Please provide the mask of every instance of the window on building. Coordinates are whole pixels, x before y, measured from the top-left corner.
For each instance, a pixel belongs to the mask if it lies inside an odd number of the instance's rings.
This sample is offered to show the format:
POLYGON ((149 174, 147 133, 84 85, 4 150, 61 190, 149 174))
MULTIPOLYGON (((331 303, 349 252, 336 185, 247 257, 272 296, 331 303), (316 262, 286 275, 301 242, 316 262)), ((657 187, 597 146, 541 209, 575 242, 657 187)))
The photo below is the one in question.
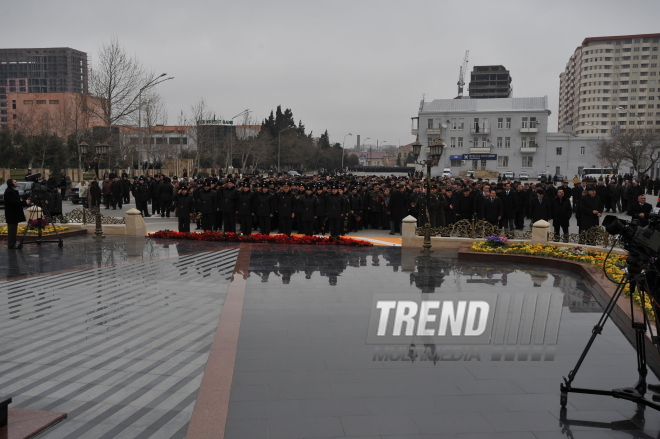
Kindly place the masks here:
POLYGON ((24 100, 23 103, 25 105, 29 105, 33 104, 33 100, 24 100))
POLYGON ((46 100, 36 100, 36 104, 46 104, 46 100))
POLYGON ((562 155, 562 152, 563 148, 561 147, 557 147, 556 150, 556 155, 562 155))
POLYGON ((498 118, 497 124, 497 128, 500 129, 504 128, 503 127, 503 118, 498 118))
POLYGON ((536 117, 530 117, 530 128, 536 128, 538 122, 536 117))
POLYGON ((488 139, 484 137, 484 138, 481 139, 481 147, 484 148, 488 147, 487 139, 488 141, 488 139))
POLYGON ((458 137, 458 148, 462 148, 463 146, 463 137, 458 137))
POLYGON ((525 128, 524 129, 528 128, 528 117, 522 117, 522 123, 521 128, 525 128))
POLYGON ((458 118, 458 128, 459 130, 463 130, 464 128, 464 119, 462 118, 458 118))
POLYGON ((433 127, 433 119, 428 119, 427 124, 427 129, 432 129, 433 127))
POLYGON ((506 118, 505 123, 506 123, 505 127, 506 129, 510 129, 511 127, 511 118, 506 118))
POLYGON ((59 105, 57 104, 59 104, 59 100, 49 100, 49 104, 59 105))
POLYGON ((522 167, 525 168, 529 168, 533 167, 533 156, 523 156, 522 159, 522 167))
POLYGON ((586 149, 586 147, 585 146, 581 146, 580 149, 580 155, 585 155, 586 149))
POLYGON ((450 147, 452 148, 456 148, 456 137, 451 137, 450 140, 450 147))
POLYGON ((509 166, 509 157, 507 156, 498 156, 498 167, 505 168, 509 166))
POLYGON ((461 160, 451 159, 450 162, 450 166, 453 167, 460 167, 462 166, 462 162, 461 160))
POLYGON ((503 138, 501 137, 497 137, 496 146, 498 148, 502 148, 503 144, 503 138))
POLYGON ((12 100, 12 108, 14 111, 17 107, 16 106, 16 100, 12 100))
POLYGON ((450 123, 452 131, 457 129, 457 119, 455 118, 451 118, 451 123, 450 123))
POLYGON ((505 137, 504 140, 504 148, 510 148, 511 144, 511 138, 509 137, 505 137))
POLYGON ((537 146, 536 142, 535 137, 530 137, 529 140, 529 147, 537 147, 537 146))
POLYGON ((528 146, 528 141, 527 137, 521 137, 521 147, 523 148, 527 148, 528 146))

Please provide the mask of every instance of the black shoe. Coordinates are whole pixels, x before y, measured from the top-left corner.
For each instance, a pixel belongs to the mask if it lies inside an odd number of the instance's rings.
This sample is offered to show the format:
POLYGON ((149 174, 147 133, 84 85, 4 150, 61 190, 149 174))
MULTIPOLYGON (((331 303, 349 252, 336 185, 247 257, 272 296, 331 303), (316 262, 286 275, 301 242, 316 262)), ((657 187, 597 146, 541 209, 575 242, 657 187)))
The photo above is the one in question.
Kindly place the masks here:
POLYGON ((395 235, 395 233, 393 232, 388 233, 391 235, 395 235))
POLYGON ((165 217, 165 215, 163 214, 161 214, 161 218, 165 217))
POLYGON ((8 249, 17 249, 16 246, 17 245, 8 245, 8 249))

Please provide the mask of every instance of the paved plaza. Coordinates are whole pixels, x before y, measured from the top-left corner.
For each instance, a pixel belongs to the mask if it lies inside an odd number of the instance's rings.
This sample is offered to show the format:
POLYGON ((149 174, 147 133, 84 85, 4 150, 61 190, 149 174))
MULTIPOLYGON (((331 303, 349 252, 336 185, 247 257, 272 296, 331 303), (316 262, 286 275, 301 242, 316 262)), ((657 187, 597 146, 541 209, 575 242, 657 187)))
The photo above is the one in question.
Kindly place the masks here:
MULTIPOLYGON (((109 237, 99 242, 90 237, 69 238, 61 250, 56 245, 26 246, 22 251, 9 251, 0 243, 0 299, 3 303, 0 338, 0 394, 13 396, 12 407, 67 413, 68 418, 40 434, 39 438, 297 438, 461 438, 588 438, 659 437, 660 414, 652 409, 637 411, 634 403, 603 396, 569 394, 566 416, 560 415, 559 384, 574 366, 602 312, 602 300, 580 274, 534 266, 458 261, 455 252, 437 251, 430 256, 399 247, 377 246, 367 248, 224 243, 109 237), (421 339, 408 346, 369 345, 367 337, 375 294, 391 294, 441 301, 443 297, 509 297, 539 314, 544 297, 559 297, 561 314, 557 342, 540 356, 527 355, 524 333, 513 341, 511 355, 495 355, 492 346, 444 346, 421 339)), ((609 321, 586 358, 574 385, 608 389, 633 385, 637 378, 635 353, 620 327, 609 321)), ((659 383, 652 371, 648 381, 659 383)), ((509 317, 508 334, 515 326, 509 317)))

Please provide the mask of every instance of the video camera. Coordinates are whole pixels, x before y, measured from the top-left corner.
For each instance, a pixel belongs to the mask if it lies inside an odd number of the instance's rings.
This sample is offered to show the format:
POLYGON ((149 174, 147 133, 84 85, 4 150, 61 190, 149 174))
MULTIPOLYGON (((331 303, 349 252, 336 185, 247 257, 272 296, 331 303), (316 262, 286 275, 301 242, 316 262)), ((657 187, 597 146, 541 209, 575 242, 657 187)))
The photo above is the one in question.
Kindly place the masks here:
POLYGON ((659 209, 655 208, 646 220, 642 220, 636 219, 631 221, 619 220, 615 215, 609 215, 604 219, 603 224, 607 232, 613 235, 620 235, 620 240, 623 244, 625 250, 632 254, 636 255, 641 261, 647 261, 652 258, 658 258, 660 250, 660 216, 659 209))
POLYGON ((40 173, 34 173, 25 175, 25 180, 32 182, 30 193, 30 198, 35 202, 39 201, 41 198, 45 198, 46 200, 50 200, 51 196, 47 194, 51 193, 56 192, 56 188, 49 188, 49 187, 46 181, 40 181, 42 174, 40 173))

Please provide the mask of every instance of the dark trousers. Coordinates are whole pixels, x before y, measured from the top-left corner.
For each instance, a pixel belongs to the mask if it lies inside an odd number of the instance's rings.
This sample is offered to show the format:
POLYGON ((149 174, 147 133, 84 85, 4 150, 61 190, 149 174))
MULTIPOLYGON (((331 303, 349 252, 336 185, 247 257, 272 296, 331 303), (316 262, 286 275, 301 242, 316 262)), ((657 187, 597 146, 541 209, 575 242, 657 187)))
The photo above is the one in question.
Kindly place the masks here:
POLYGON ((568 232, 569 225, 569 221, 564 221, 562 222, 553 220, 553 225, 554 229, 555 237, 558 238, 560 230, 560 228, 563 229, 563 234, 566 235, 570 232, 568 232))
POLYGON ((147 201, 138 201, 136 198, 136 207, 141 213, 143 217, 149 217, 148 205, 147 201))
POLYGON ((159 200, 155 199, 153 199, 152 202, 152 215, 157 214, 155 213, 160 213, 160 205, 159 200))
POLYGON ((314 229, 315 233, 320 234, 320 233, 325 234, 326 230, 325 229, 325 223, 326 217, 324 216, 319 216, 315 219, 314 223, 315 223, 314 229))
POLYGON ((201 223, 201 227, 203 231, 208 231, 212 230, 213 224, 213 219, 214 213, 204 213, 202 214, 201 223))
POLYGON ((161 201, 161 216, 165 216, 169 218, 170 216, 170 208, 171 202, 167 202, 161 201))
POLYGON ((190 219, 189 217, 185 217, 183 218, 179 217, 178 220, 178 231, 184 233, 189 233, 190 231, 190 219))
POLYGON ((212 226, 214 231, 222 231, 223 217, 223 213, 220 211, 216 211, 214 214, 213 222, 212 226))
POLYGON ((259 216, 259 225, 260 233, 266 235, 270 234, 271 230, 271 217, 269 216, 259 216))
POLYGON ((292 231, 292 227, 293 219, 290 215, 279 215, 279 232, 283 234, 290 235, 291 235, 292 231))
POLYGON ((228 213, 224 212, 222 214, 222 219, 225 233, 235 233, 236 231, 236 214, 233 212, 228 213))
POLYGON ((510 230, 513 230, 514 228, 514 218, 503 218, 502 221, 503 224, 503 228, 510 230))
POLYGON ((245 234, 243 235, 248 235, 252 233, 252 215, 240 215, 240 227, 241 233, 245 234))
POLYGON ((302 233, 307 236, 312 236, 313 234, 314 221, 312 220, 308 220, 310 221, 300 221, 301 225, 301 233, 302 233))
POLYGON ((130 202, 130 194, 124 194, 123 197, 123 203, 125 204, 129 204, 130 202))
POLYGON ((112 202, 112 195, 110 194, 104 194, 102 195, 103 203, 105 206, 107 210, 112 202))
POLYGON ((516 230, 517 229, 523 229, 524 227, 524 219, 525 217, 524 210, 520 210, 522 211, 516 211, 515 213, 515 217, 514 221, 516 230))
POLYGON ((341 218, 330 218, 328 219, 329 223, 330 233, 331 236, 339 236, 341 231, 341 226, 343 218, 339 217, 341 218))
POLYGON ((121 195, 117 196, 113 196, 113 199, 112 204, 114 210, 117 207, 122 208, 122 204, 123 196, 121 195))
POLYGON ((15 246, 16 242, 18 224, 9 224, 8 222, 7 226, 8 230, 8 241, 7 243, 9 247, 14 246, 15 246))
POLYGON ((401 233, 401 226, 402 222, 400 221, 396 221, 390 220, 390 233, 392 234, 397 233, 401 233))

